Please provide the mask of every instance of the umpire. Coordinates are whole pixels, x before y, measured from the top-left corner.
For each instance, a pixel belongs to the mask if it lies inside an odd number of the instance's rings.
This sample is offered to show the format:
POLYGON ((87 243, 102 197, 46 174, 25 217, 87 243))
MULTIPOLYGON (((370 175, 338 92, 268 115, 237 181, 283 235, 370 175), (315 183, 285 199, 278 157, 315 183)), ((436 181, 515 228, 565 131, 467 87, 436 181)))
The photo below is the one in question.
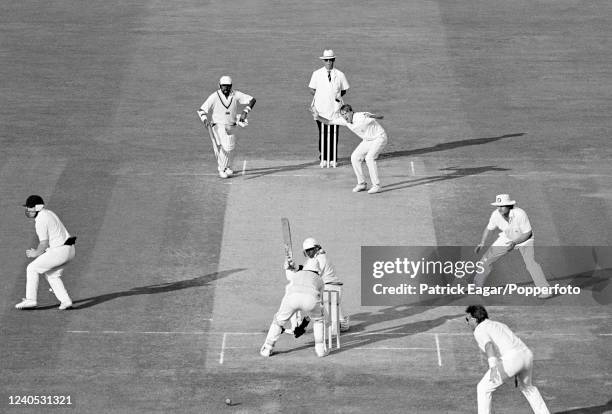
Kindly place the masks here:
MULTIPOLYGON (((318 114, 327 119, 332 119, 343 103, 342 97, 344 96, 349 88, 349 84, 343 72, 334 68, 336 55, 332 49, 324 50, 323 55, 319 58, 325 63, 323 67, 313 72, 308 86, 313 97, 312 105, 318 114)), ((319 150, 320 168, 326 167, 337 167, 337 150, 339 126, 335 125, 325 125, 317 120, 317 124, 319 133, 319 150)))

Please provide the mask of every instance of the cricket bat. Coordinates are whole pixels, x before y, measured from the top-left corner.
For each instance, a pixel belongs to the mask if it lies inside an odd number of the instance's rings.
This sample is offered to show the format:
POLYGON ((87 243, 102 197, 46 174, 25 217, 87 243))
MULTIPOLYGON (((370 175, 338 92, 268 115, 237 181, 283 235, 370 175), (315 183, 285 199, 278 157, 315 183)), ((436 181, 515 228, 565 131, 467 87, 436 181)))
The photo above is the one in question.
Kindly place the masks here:
MULTIPOLYGON (((293 259, 293 254, 291 234, 290 224, 288 218, 282 216, 281 221, 282 233, 285 255, 288 262, 291 267, 295 268, 295 263, 293 259)), ((301 323, 302 319, 301 312, 298 311, 292 315, 290 320, 291 328, 285 330, 285 333, 289 334, 293 334, 296 327, 301 323)))
POLYGON ((290 265, 294 265, 293 256, 293 252, 290 226, 288 218, 283 217, 281 218, 282 234, 284 247, 286 259, 287 259, 290 265))

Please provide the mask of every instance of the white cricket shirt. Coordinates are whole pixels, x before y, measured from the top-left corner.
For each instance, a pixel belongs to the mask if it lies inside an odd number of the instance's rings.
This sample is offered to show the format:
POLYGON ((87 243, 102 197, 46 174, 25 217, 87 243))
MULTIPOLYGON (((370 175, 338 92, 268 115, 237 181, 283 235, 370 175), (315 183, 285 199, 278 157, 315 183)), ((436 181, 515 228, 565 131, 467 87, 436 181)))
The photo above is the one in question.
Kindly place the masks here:
POLYGON ((317 273, 310 271, 302 270, 295 272, 291 270, 286 270, 286 276, 290 283, 286 287, 286 293, 305 293, 319 295, 321 290, 323 289, 323 281, 317 273))
POLYGON ((197 112, 202 120, 212 110, 212 115, 211 119, 213 124, 235 125, 238 108, 238 104, 245 105, 249 103, 253 97, 251 96, 236 90, 232 90, 227 98, 219 89, 208 97, 197 112))
POLYGON ((486 352, 485 346, 488 342, 492 342, 495 345, 500 357, 510 352, 523 350, 528 348, 523 342, 523 341, 512 332, 508 326, 500 322, 487 319, 478 324, 474 331, 474 336, 479 347, 484 352, 486 352))
MULTIPOLYGON (((522 234, 533 230, 532 229, 528 217, 524 210, 515 206, 509 212, 509 221, 506 221, 497 209, 492 212, 487 228, 492 231, 499 227, 501 231, 495 244, 507 244, 515 239, 522 234)), ((531 238, 516 246, 522 246, 528 243, 531 243, 533 238, 531 238)))
POLYGON ((70 235, 63 224, 55 213, 50 210, 43 208, 38 214, 35 219, 35 228, 39 241, 48 240, 50 249, 56 247, 63 245, 70 235))
POLYGON ((328 119, 332 118, 339 109, 342 104, 342 98, 341 91, 349 89, 349 84, 343 72, 334 68, 330 71, 331 77, 331 82, 329 81, 327 68, 323 67, 313 72, 308 87, 315 90, 313 102, 315 108, 320 115, 328 119))
POLYGON ((382 126, 378 123, 376 119, 369 117, 366 112, 354 112, 352 122, 348 123, 343 117, 338 115, 334 119, 330 120, 330 124, 342 125, 347 127, 363 140, 366 141, 372 141, 380 138, 387 139, 386 133, 382 126))

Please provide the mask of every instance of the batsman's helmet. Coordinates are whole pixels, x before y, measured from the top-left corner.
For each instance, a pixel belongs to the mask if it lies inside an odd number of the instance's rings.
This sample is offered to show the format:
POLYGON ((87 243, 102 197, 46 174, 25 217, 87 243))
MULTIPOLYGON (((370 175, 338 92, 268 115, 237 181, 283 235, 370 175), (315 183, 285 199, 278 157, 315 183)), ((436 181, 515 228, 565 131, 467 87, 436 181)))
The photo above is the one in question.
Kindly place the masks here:
POLYGON ((232 80, 230 76, 225 75, 221 77, 219 81, 219 85, 232 85, 232 80))
POLYGON ((303 242, 303 250, 305 251, 312 248, 317 247, 317 246, 320 247, 319 243, 313 238, 311 237, 307 237, 303 242))
POLYGON ((30 195, 27 199, 23 207, 32 208, 33 208, 38 205, 44 205, 44 202, 41 196, 37 195, 30 195))

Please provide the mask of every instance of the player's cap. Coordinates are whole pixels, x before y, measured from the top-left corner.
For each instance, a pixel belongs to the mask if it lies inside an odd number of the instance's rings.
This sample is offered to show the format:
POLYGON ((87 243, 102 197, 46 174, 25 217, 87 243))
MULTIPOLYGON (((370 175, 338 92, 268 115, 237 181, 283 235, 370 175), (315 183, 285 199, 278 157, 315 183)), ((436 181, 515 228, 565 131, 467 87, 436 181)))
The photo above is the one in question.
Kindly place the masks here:
POLYGON ((495 202, 491 203, 491 205, 496 206, 508 206, 516 204, 516 200, 511 200, 509 194, 500 194, 496 196, 496 198, 495 202))
POLYGON ((315 259, 310 259, 305 262, 303 266, 303 270, 307 271, 311 271, 320 274, 321 269, 320 269, 318 261, 315 259))
POLYGON ((225 75, 221 77, 219 81, 219 85, 232 85, 232 80, 230 76, 225 75))
POLYGON ((331 59, 335 59, 336 57, 334 52, 332 49, 331 49, 324 50, 323 55, 319 58, 323 60, 331 59))
POLYGON ((29 208, 33 208, 38 205, 44 205, 44 202, 41 196, 37 195, 30 195, 23 206, 29 208))
POLYGON ((310 237, 308 238, 306 238, 303 242, 303 250, 307 250, 313 248, 317 246, 321 246, 319 244, 314 238, 310 237))

